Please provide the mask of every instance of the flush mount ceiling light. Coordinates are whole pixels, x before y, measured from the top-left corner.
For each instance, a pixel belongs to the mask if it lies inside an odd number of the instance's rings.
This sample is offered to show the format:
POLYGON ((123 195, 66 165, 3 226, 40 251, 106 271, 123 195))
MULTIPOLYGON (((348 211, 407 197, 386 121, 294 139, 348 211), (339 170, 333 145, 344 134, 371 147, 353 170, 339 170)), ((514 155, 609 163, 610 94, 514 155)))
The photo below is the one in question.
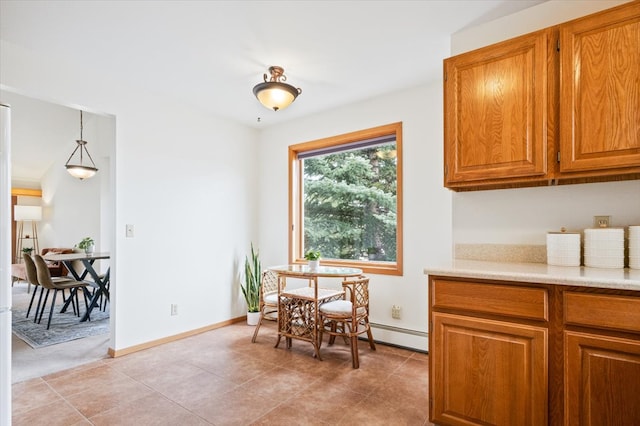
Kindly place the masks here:
POLYGON ((264 82, 258 84, 253 88, 253 92, 262 105, 270 109, 277 111, 286 108, 295 100, 302 90, 284 82, 287 78, 284 74, 284 68, 277 66, 269 66, 270 79, 265 73, 263 76, 264 82))
POLYGON ((95 165, 86 147, 87 142, 83 140, 83 114, 80 110, 80 139, 76 141, 77 145, 65 165, 67 170, 70 175, 81 180, 93 177, 98 170, 95 165), (79 164, 71 164, 71 160, 79 149, 79 164), (85 164, 84 162, 84 152, 91 162, 91 166, 85 164))

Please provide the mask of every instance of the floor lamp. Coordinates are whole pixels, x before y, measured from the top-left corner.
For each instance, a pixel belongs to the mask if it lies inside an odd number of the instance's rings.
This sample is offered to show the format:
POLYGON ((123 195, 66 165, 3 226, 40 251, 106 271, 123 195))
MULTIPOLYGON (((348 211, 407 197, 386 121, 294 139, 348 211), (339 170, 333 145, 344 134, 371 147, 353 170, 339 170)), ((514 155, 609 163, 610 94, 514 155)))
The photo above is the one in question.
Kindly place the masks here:
POLYGON ((22 258, 22 250, 24 246, 23 241, 32 241, 31 246, 36 255, 39 253, 37 228, 37 222, 42 219, 42 207, 39 206, 14 205, 14 220, 18 223, 17 233, 16 256, 16 263, 19 263, 22 258), (31 234, 24 234, 24 228, 25 222, 31 222, 31 234))

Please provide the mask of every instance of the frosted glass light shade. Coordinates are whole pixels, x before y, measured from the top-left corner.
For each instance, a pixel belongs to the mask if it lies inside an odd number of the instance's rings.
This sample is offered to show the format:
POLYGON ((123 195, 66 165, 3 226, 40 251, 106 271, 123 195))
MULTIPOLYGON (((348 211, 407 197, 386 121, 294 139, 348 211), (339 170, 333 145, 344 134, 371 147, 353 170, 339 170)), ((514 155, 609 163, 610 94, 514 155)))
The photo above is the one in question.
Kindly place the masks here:
POLYGON ((270 82, 258 84, 254 90, 254 94, 263 106, 276 111, 286 108, 295 100, 298 94, 297 90, 290 85, 284 83, 270 82))
POLYGON ((85 166, 79 165, 66 165, 67 170, 70 175, 81 180, 93 177, 96 173, 98 169, 94 167, 85 166))
POLYGON ((265 73, 263 76, 264 82, 256 85, 253 89, 253 93, 262 105, 275 111, 283 109, 289 106, 297 97, 303 91, 299 88, 296 88, 291 85, 283 82, 287 79, 284 73, 284 68, 277 66, 269 67, 270 78, 265 73))
POLYGON ((16 205, 14 208, 14 221, 38 221, 42 220, 42 206, 37 206, 16 205))

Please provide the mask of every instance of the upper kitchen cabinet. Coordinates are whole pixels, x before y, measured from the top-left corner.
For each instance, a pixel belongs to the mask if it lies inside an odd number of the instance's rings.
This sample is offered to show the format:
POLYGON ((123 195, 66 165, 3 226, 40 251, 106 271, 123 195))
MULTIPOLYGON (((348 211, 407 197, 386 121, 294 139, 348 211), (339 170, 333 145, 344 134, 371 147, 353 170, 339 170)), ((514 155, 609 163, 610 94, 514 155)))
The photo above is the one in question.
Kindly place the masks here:
POLYGON ((561 75, 560 80, 560 178, 578 174, 586 176, 640 172, 640 2, 634 2, 618 8, 612 9, 564 24, 560 28, 561 75))
POLYGON ((508 181, 544 181, 548 172, 547 155, 548 146, 547 123, 549 45, 552 34, 550 30, 543 30, 444 60, 445 142, 445 186, 452 188, 462 188, 508 181))
POLYGON ((532 186, 640 178, 640 53, 640 2, 631 2, 618 7, 446 59, 444 63, 444 136, 445 186, 454 190, 469 190, 532 186))

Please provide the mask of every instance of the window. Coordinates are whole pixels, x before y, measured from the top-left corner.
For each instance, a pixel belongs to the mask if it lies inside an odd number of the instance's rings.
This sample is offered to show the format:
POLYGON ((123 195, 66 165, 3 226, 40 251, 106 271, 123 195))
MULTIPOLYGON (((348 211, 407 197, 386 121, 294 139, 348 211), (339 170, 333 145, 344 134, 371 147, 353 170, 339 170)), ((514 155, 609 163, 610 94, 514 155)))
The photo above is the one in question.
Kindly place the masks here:
POLYGON ((402 122, 295 145, 289 147, 290 178, 289 185, 290 196, 289 200, 290 222, 289 251, 291 262, 304 262, 304 253, 309 250, 318 250, 322 254, 321 263, 325 265, 349 266, 358 267, 369 273, 402 275, 402 122))

